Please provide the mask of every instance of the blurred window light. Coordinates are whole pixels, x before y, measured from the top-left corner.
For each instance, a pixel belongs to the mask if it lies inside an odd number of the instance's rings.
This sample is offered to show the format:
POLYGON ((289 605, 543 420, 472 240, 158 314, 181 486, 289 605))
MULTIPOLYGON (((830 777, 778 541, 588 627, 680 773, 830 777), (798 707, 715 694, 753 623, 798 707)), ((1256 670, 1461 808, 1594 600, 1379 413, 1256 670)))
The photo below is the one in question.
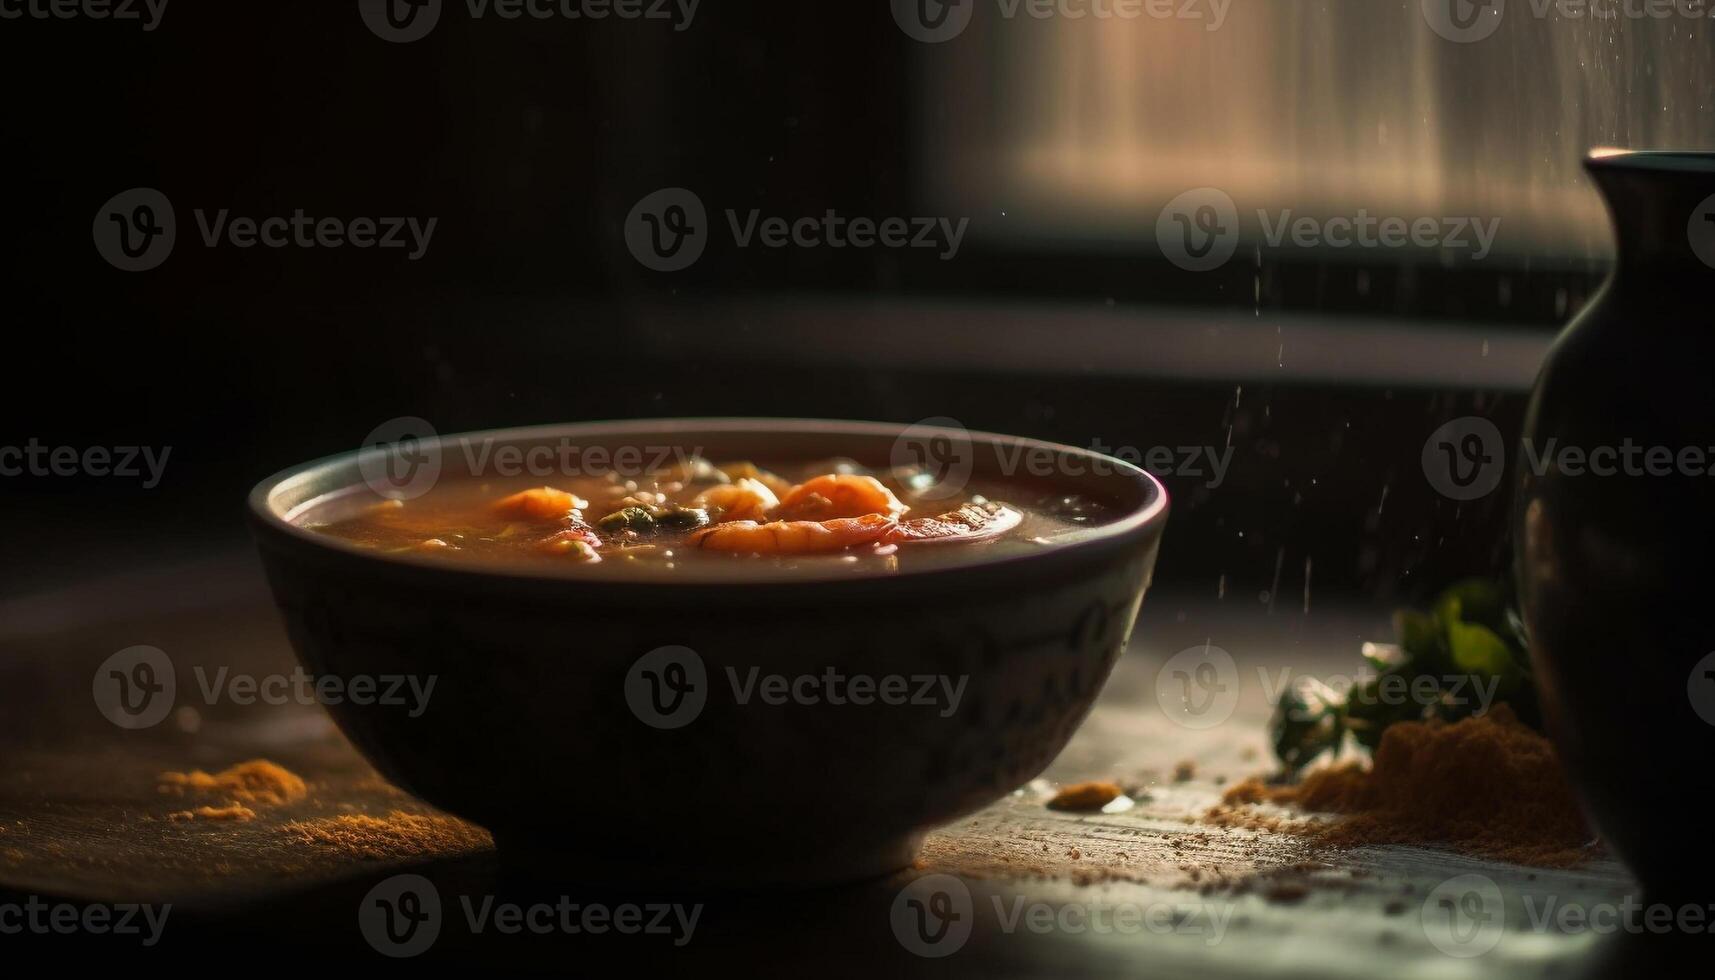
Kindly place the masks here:
POLYGON ((1247 241, 1264 241, 1259 211, 1325 220, 1339 216, 1501 219, 1495 252, 1509 262, 1602 257, 1611 249, 1602 206, 1579 169, 1582 156, 1594 146, 1715 150, 1715 3, 1689 3, 1704 15, 1651 16, 1662 5, 1613 0, 1570 6, 1544 0, 1190 0, 1138 5, 1148 13, 1128 19, 1088 11, 1121 9, 1113 0, 1067 0, 1040 4, 978 3, 964 38, 924 49, 924 140, 937 166, 927 168, 931 198, 970 207, 1008 200, 1008 233, 1041 245, 1113 242, 1152 247, 1163 205, 1186 190, 1213 186, 1233 197, 1247 241), (1477 24, 1474 39, 1460 39, 1458 24, 1477 24))

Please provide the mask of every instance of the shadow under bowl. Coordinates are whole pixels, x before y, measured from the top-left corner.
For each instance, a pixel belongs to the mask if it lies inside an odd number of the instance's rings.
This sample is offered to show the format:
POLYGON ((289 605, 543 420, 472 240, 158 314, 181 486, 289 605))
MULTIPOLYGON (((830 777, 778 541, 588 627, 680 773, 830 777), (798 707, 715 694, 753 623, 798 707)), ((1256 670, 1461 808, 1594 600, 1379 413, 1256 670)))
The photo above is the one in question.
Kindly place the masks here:
MULTIPOLYGON (((553 874, 635 885, 741 886, 824 883, 882 874, 910 864, 925 832, 995 801, 1043 771, 1081 723, 1127 641, 1151 575, 1167 513, 1166 491, 1144 470, 1088 451, 1006 436, 948 430, 971 457, 972 478, 1005 480, 1024 457, 1059 490, 1109 502, 1118 518, 1038 550, 900 573, 766 581, 662 574, 645 581, 519 565, 488 569, 368 550, 293 523, 314 501, 364 485, 364 461, 356 452, 296 467, 263 481, 250 495, 250 516, 268 578, 298 657, 317 676, 373 680, 383 692, 396 676, 434 684, 427 699, 347 699, 327 706, 341 729, 383 775, 419 797, 492 830, 503 861, 553 874), (764 697, 774 677, 822 679, 814 699, 764 697)), ((471 477, 469 446, 681 447, 715 459, 806 460, 839 456, 886 468, 905 426, 801 420, 679 420, 574 424, 439 437, 417 447, 439 458, 442 479, 471 477)), ((912 439, 936 434, 914 425, 912 439)))

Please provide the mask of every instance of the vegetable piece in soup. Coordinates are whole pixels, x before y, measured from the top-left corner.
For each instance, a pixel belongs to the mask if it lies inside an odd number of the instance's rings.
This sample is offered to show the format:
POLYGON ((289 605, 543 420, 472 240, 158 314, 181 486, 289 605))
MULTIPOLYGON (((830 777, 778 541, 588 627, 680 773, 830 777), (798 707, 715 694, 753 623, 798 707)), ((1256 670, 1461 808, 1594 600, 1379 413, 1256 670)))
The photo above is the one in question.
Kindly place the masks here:
POLYGON ((449 561, 540 563, 570 567, 617 561, 661 568, 664 573, 686 565, 761 561, 784 569, 831 563, 870 572, 974 560, 994 553, 1039 548, 1080 527, 1106 522, 1110 510, 1102 502, 1023 480, 946 487, 913 470, 869 470, 849 460, 764 466, 748 461, 720 464, 696 458, 633 480, 612 474, 551 480, 547 485, 517 486, 475 479, 447 480, 417 500, 364 505, 349 493, 312 506, 302 523, 322 533, 385 552, 418 553, 449 561))

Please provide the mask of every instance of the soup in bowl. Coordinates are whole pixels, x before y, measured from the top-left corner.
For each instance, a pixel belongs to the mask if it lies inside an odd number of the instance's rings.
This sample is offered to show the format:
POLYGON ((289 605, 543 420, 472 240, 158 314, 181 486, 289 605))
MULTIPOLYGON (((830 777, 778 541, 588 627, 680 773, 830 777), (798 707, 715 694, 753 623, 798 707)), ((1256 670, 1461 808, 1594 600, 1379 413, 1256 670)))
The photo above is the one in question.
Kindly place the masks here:
POLYGON ((730 884, 813 883, 877 874, 909 864, 925 831, 986 805, 1037 775, 1071 738, 1126 643, 1152 571, 1168 504, 1159 483, 1139 469, 1085 450, 963 430, 822 421, 691 420, 578 424, 445 437, 358 452, 298 467, 264 481, 251 495, 251 514, 266 570, 296 651, 312 673, 341 677, 343 690, 385 690, 404 677, 430 696, 412 704, 352 698, 328 706, 344 732, 384 775, 430 802, 490 828, 505 861, 627 883, 730 884))

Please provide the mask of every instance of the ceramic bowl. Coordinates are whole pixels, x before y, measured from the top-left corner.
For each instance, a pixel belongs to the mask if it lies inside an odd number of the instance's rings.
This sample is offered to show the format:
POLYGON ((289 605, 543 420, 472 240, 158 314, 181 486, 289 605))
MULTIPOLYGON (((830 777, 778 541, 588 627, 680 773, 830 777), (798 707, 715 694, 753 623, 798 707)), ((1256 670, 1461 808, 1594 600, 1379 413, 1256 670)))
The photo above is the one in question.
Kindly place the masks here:
MULTIPOLYGON (((295 525, 294 518, 315 501, 365 485, 365 457, 356 452, 296 467, 263 481, 250 495, 250 515, 270 584, 299 658, 317 676, 434 679, 427 702, 328 705, 340 728, 385 777, 431 803, 491 829, 503 860, 595 880, 731 885, 822 883, 880 874, 910 864, 924 833, 1009 794, 1045 769, 1082 722, 1128 639, 1153 568, 1168 509, 1164 488, 1139 468, 1084 450, 1011 437, 953 430, 978 477, 1002 477, 1024 452, 1062 488, 1109 502, 1119 518, 1041 550, 954 567, 758 582, 740 576, 637 579, 558 573, 538 566, 483 569, 367 550, 295 525), (765 697, 750 679, 822 677, 810 696, 765 697), (837 702, 829 676, 857 686, 837 702)), ((906 429, 895 425, 801 420, 684 420, 573 424, 439 437, 415 448, 438 459, 441 480, 470 475, 472 458, 461 447, 687 447, 712 458, 813 459, 840 456, 887 467, 906 429)))

